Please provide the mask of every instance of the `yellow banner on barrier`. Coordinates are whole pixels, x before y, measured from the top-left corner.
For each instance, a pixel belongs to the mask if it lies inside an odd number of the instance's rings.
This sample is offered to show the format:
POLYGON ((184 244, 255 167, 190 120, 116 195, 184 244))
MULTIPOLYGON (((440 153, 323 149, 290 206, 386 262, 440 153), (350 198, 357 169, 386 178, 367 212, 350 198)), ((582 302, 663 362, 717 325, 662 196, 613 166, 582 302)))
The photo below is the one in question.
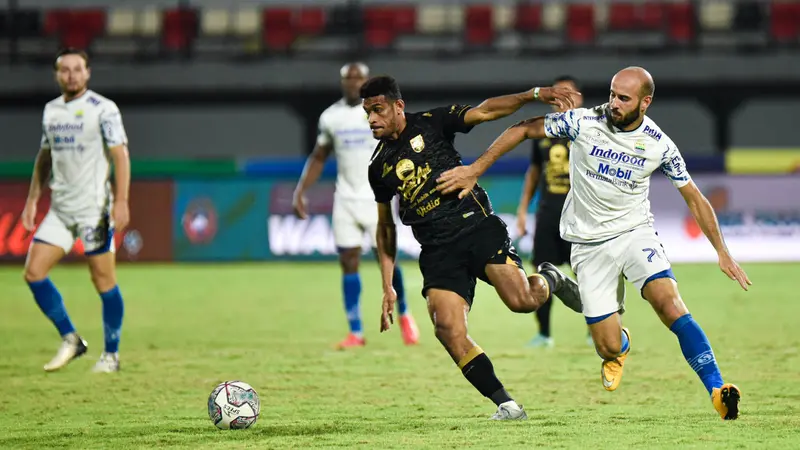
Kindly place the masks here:
POLYGON ((766 148, 762 149, 756 148, 732 148, 727 151, 725 155, 725 164, 727 173, 734 174, 777 174, 800 173, 800 148, 766 148))

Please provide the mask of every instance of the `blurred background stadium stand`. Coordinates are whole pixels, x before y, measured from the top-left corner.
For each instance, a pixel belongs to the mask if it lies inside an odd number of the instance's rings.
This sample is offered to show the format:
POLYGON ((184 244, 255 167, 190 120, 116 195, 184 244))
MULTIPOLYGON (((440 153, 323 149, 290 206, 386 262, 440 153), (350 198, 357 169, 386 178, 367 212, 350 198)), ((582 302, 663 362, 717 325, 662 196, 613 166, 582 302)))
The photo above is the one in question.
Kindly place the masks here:
MULTIPOLYGON (((626 65, 641 65, 652 71, 658 87, 650 115, 679 145, 693 173, 791 173, 800 167, 798 134, 800 103, 800 1, 456 1, 452 0, 310 1, 244 1, 0 0, 0 172, 5 180, 26 180, 38 145, 42 106, 58 94, 51 72, 54 53, 62 46, 86 47, 92 58, 93 76, 91 87, 119 103, 130 138, 135 180, 254 176, 292 180, 299 174, 303 159, 313 147, 319 113, 339 97, 338 70, 345 61, 366 61, 374 74, 389 73, 398 79, 411 112, 454 102, 476 104, 484 98, 546 84, 558 75, 569 74, 581 79, 587 105, 604 103, 612 74, 626 65)), ((521 117, 548 111, 543 105, 533 105, 514 117, 488 124, 457 140, 465 159, 475 158, 508 126, 521 117)), ((493 173, 521 184, 529 149, 525 143, 493 173)), ((179 235, 180 208, 176 206, 174 230, 179 235)))

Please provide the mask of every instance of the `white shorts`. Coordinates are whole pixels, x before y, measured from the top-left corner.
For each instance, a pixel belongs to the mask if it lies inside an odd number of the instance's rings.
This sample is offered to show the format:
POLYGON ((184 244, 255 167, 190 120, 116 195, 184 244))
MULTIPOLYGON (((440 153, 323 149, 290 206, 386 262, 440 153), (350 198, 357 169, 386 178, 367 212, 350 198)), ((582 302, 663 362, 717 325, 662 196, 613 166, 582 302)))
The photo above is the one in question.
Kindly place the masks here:
POLYGON ((93 213, 77 215, 63 214, 51 208, 35 232, 34 241, 42 242, 62 248, 67 253, 71 252, 76 238, 81 239, 84 249, 84 254, 88 256, 101 254, 115 251, 114 245, 112 245, 114 232, 113 221, 108 213, 104 211, 93 213))
POLYGON ((377 204, 374 200, 359 200, 334 198, 332 224, 336 249, 357 248, 362 248, 366 245, 376 247, 376 237, 378 217, 377 204))
POLYGON ((648 282, 660 278, 674 278, 666 253, 654 229, 650 227, 644 227, 626 233, 613 239, 597 244, 572 244, 571 265, 577 277, 583 308, 583 313, 589 324, 599 321, 591 319, 603 318, 611 314, 624 311, 625 291, 624 279, 628 279, 640 292, 648 282))

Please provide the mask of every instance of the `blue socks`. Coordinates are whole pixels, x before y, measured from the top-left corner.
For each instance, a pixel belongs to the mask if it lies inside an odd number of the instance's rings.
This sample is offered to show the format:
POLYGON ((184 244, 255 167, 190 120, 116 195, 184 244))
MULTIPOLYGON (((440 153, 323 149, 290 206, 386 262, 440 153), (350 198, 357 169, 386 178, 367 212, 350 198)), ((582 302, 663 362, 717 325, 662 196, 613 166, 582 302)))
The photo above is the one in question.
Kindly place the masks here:
POLYGON ((397 294, 397 306, 398 312, 400 316, 404 315, 408 313, 408 305, 406 301, 402 271, 399 266, 396 265, 394 269, 393 280, 393 287, 397 294))
POLYGON ((124 307, 123 298, 117 285, 110 290, 99 294, 102 300, 103 306, 102 310, 103 316, 105 343, 105 352, 110 353, 114 353, 118 352, 122 321, 124 313, 124 307))
POLYGON ((343 274, 343 289, 345 310, 351 332, 358 335, 362 334, 362 327, 360 313, 360 304, 361 282, 359 273, 343 274))
POLYGON ((64 305, 62 296, 49 278, 28 283, 30 289, 39 308, 53 323, 62 337, 76 331, 69 317, 64 305))
POLYGON ((709 394, 711 394, 713 388, 719 388, 724 384, 710 344, 704 332, 694 320, 690 314, 686 314, 678 319, 670 326, 670 330, 678 337, 682 352, 686 360, 702 381, 709 394))

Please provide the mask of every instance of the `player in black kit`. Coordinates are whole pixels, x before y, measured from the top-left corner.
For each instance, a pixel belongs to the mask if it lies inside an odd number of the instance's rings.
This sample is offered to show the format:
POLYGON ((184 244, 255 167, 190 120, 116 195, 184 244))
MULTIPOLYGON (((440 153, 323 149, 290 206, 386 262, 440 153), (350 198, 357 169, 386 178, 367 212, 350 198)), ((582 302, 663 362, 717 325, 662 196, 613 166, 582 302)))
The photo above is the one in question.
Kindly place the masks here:
MULTIPOLYGON (((557 266, 570 263, 570 254, 571 244, 560 237, 559 224, 563 205, 570 187, 569 166, 570 141, 566 139, 538 139, 533 141, 530 166, 527 170, 517 212, 517 230, 520 237, 527 233, 526 226, 528 206, 538 188, 539 198, 536 210, 536 225, 533 240, 533 266, 537 267, 548 261, 557 266)), ((555 344, 551 334, 550 320, 552 302, 548 301, 536 310, 536 317, 539 327, 539 333, 527 344, 533 347, 551 347, 555 344)), ((577 80, 569 76, 561 76, 554 81, 554 86, 566 86, 576 91, 580 90, 577 80)), ((574 107, 581 107, 582 103, 580 97, 574 107)), ((594 346, 590 335, 587 340, 594 346)))
POLYGON ((400 217, 403 223, 411 227, 421 247, 419 265, 424 279, 422 294, 426 299, 437 337, 467 379, 480 393, 494 402, 498 408, 492 419, 499 420, 526 419, 526 413, 509 395, 495 375, 491 361, 467 334, 466 316, 471 308, 477 277, 494 286, 499 296, 511 311, 522 313, 533 312, 554 293, 571 308, 581 311, 577 285, 555 269, 527 277, 517 254, 510 241, 506 226, 493 212, 487 193, 478 184, 469 192, 444 195, 437 189, 440 173, 462 165, 461 157, 454 147, 455 132, 468 133, 473 126, 510 115, 526 103, 537 100, 570 108, 579 94, 567 88, 538 88, 522 93, 487 99, 476 107, 452 105, 418 113, 406 113, 399 87, 393 78, 385 76, 370 79, 360 90, 374 138, 380 139, 369 166, 369 179, 378 207, 379 217, 377 243, 384 291, 380 331, 389 330, 396 296, 392 286, 392 276, 396 254, 396 231, 390 202, 396 193, 400 196, 400 217))

